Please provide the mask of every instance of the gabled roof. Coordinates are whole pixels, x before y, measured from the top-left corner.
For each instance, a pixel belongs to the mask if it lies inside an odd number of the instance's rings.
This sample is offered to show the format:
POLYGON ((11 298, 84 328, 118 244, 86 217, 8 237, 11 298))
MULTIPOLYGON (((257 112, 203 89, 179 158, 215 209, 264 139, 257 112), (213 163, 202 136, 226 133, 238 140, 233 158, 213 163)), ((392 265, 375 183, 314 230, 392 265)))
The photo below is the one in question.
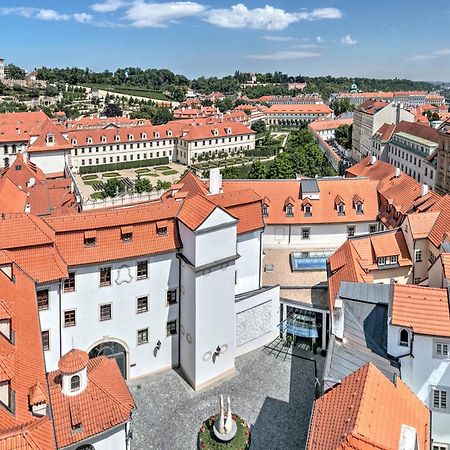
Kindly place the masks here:
POLYGON ((61 371, 53 371, 48 374, 48 379, 53 415, 56 439, 58 448, 65 447, 101 433, 126 422, 130 419, 131 412, 135 407, 133 399, 122 376, 115 360, 101 356, 88 360, 87 364, 88 384, 84 391, 74 396, 65 396, 61 390, 61 371), (73 432, 73 425, 78 425, 77 431, 73 432))
POLYGON ((370 115, 374 115, 382 109, 389 105, 389 103, 388 102, 371 99, 367 100, 360 105, 356 110, 370 115))
POLYGON ((420 449, 428 449, 430 445, 430 411, 398 377, 393 381, 385 377, 373 364, 369 363, 345 378, 341 383, 326 393, 315 402, 307 446, 307 450, 380 450, 397 449, 400 445, 403 427, 407 426, 415 429, 418 444, 420 449))
POLYGON ((27 199, 27 193, 21 190, 11 181, 7 178, 0 178, 0 214, 5 212, 10 213, 24 212, 26 207, 27 199))
POLYGON ((392 303, 391 320, 392 325, 407 327, 412 329, 414 333, 435 336, 450 337, 450 322, 449 299, 447 289, 432 288, 415 285, 402 285, 396 284, 394 288, 392 303))
POLYGON ((212 213, 218 206, 214 203, 202 195, 196 195, 185 200, 177 216, 179 220, 191 230, 196 230, 212 213))
POLYGON ((328 106, 324 104, 276 104, 271 106, 267 111, 267 114, 285 114, 283 113, 292 114, 331 114, 332 110, 328 106))

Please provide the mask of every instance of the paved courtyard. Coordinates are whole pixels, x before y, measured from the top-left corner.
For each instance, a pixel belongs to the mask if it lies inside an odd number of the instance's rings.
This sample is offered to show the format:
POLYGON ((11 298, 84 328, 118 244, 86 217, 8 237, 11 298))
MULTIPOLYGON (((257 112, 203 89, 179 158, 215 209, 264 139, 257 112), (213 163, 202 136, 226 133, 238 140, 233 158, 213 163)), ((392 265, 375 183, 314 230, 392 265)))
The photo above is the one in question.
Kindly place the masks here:
POLYGON ((174 370, 130 382, 130 388, 138 406, 133 415, 133 449, 182 450, 196 450, 197 432, 202 421, 218 411, 218 394, 230 395, 232 403, 232 410, 250 422, 252 429, 252 450, 291 450, 304 448, 314 399, 315 379, 315 365, 313 361, 284 355, 266 348, 254 351, 237 359, 236 374, 199 392, 194 392, 174 370))

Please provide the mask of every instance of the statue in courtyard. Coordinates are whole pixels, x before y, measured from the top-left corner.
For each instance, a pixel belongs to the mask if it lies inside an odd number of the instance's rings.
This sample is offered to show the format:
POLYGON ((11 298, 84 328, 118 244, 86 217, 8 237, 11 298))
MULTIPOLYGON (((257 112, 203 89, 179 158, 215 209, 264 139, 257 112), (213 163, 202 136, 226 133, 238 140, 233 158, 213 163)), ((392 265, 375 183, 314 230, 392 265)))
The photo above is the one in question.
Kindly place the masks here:
POLYGON ((223 395, 220 395, 219 400, 219 412, 218 417, 214 424, 214 432, 217 437, 221 440, 226 441, 231 440, 234 436, 236 432, 236 424, 233 418, 231 410, 231 401, 229 395, 227 398, 227 410, 225 415, 225 411, 223 395))

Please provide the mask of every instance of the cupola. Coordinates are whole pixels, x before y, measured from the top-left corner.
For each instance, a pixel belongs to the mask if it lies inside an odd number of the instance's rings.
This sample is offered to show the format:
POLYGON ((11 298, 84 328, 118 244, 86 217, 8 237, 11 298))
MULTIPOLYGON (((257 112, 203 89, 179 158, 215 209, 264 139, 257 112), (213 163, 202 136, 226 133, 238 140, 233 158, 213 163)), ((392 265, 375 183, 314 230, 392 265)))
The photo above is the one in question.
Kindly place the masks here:
POLYGON ((88 354, 82 350, 73 349, 67 353, 59 360, 58 367, 61 373, 61 389, 63 394, 69 396, 75 396, 83 392, 87 386, 88 381, 87 374, 88 354))

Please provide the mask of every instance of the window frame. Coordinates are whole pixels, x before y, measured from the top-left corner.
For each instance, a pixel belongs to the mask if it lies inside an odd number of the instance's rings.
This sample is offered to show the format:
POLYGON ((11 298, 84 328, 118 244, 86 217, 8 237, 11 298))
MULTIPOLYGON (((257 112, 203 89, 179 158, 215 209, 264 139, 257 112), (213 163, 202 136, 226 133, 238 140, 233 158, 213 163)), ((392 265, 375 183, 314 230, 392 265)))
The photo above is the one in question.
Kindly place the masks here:
POLYGON ((449 409, 449 388, 444 386, 430 386, 430 397, 429 406, 430 410, 437 412, 446 413, 450 412, 449 409), (436 406, 435 399, 436 401, 435 393, 438 393, 438 399, 439 406, 436 406), (443 408, 442 405, 444 402, 445 406, 443 408))
POLYGON ((50 330, 48 329, 46 330, 42 330, 41 332, 41 336, 43 351, 50 351, 50 330), (44 335, 46 332, 47 340, 47 346, 44 345, 44 335))
POLYGON ((136 297, 136 314, 143 314, 149 311, 149 296, 147 295, 143 296, 136 297), (143 300, 144 298, 146 302, 145 310, 139 307, 139 301, 143 300))
POLYGON ((80 390, 81 388, 81 379, 80 375, 76 374, 75 374, 71 376, 70 383, 70 392, 76 392, 80 390), (75 387, 74 384, 74 380, 76 380, 75 387))
POLYGON ((178 330, 177 321, 175 318, 175 320, 167 321, 166 326, 166 337, 174 336, 178 334, 178 330), (174 328, 173 326, 174 323, 174 328))
POLYGON ((137 330, 137 344, 138 346, 148 344, 149 340, 149 327, 137 330), (145 339, 141 339, 141 336, 144 332, 145 334, 145 339))
POLYGON ((148 260, 140 260, 142 261, 137 261, 136 268, 136 279, 139 280, 148 279, 148 275, 149 271, 148 269, 149 263, 148 265, 148 260), (145 264, 145 274, 143 275, 141 274, 140 276, 139 272, 140 270, 139 265, 141 264, 145 264))
POLYGON ((311 237, 311 228, 309 227, 302 227, 301 230, 301 239, 310 239, 311 237))
POLYGON ((438 339, 433 339, 433 359, 449 360, 450 358, 450 342, 438 339))
POLYGON ((76 309, 68 309, 70 310, 65 310, 63 311, 64 323, 64 328, 76 327, 76 309), (70 314, 68 313, 73 313, 74 319, 73 318, 73 324, 71 324, 72 322, 71 322, 68 324, 67 325, 66 314, 70 314))
POLYGON ((174 305, 178 303, 178 293, 176 288, 174 289, 168 289, 166 292, 166 306, 170 306, 174 305), (169 295, 170 293, 174 293, 174 296, 175 300, 171 299, 169 299, 169 295))
POLYGON ((102 287, 111 286, 112 284, 112 267, 110 266, 99 267, 99 286, 102 287), (102 273, 102 272, 106 270, 106 274, 102 273), (103 282, 102 280, 103 277, 103 282))
POLYGON ((112 320, 112 303, 105 303, 99 305, 99 321, 102 322, 112 320), (102 308, 106 308, 104 307, 109 307, 109 317, 102 318, 102 308))
POLYGON ((76 274, 73 270, 72 272, 68 272, 68 276, 64 281, 63 290, 66 294, 68 292, 72 292, 76 291, 76 274))
POLYGON ((40 289, 36 291, 36 295, 37 301, 38 311, 44 311, 49 309, 49 290, 48 288, 46 289, 40 289), (46 292, 46 304, 43 308, 41 305, 40 293, 43 293, 46 292))
POLYGON ((405 347, 409 347, 410 343, 410 336, 409 331, 405 328, 401 328, 399 331, 399 346, 405 347), (402 339, 402 333, 405 332, 406 332, 407 339, 406 340, 406 341, 402 339))

